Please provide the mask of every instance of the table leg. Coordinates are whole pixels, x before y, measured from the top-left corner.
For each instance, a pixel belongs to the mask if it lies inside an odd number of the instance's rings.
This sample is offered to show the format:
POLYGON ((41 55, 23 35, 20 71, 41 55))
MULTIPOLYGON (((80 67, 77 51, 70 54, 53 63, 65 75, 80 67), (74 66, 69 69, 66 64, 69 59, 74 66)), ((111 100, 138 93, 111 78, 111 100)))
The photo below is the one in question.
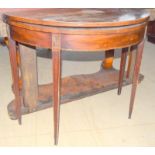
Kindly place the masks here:
POLYGON ((61 47, 60 34, 52 34, 52 51, 53 67, 53 104, 54 120, 54 144, 57 145, 58 143, 59 128, 59 124, 60 108, 60 88, 61 72, 61 49, 60 49, 61 47))
POLYGON ((114 54, 114 50, 112 49, 113 50, 109 50, 105 51, 105 59, 103 60, 102 67, 105 69, 111 69, 113 66, 114 54))
POLYGON ((132 82, 132 86, 131 95, 129 109, 129 114, 128 118, 130 119, 132 114, 134 103, 136 92, 136 91, 138 80, 140 68, 142 57, 144 45, 144 39, 142 42, 138 44, 137 49, 136 59, 134 67, 134 72, 132 82))
POLYGON ((126 76, 127 80, 129 77, 130 69, 131 67, 132 58, 132 54, 131 50, 132 52, 132 47, 129 47, 128 54, 128 63, 126 76))
POLYGON ((123 82, 123 80, 125 72, 126 62, 128 50, 128 48, 123 48, 122 51, 121 56, 120 69, 119 74, 118 89, 118 95, 122 94, 121 93, 123 82))
POLYGON ((136 50, 135 52, 136 46, 132 46, 129 48, 129 52, 128 56, 129 54, 128 65, 126 76, 127 79, 132 79, 133 75, 135 61, 136 55, 136 50))
POLYGON ((15 107, 16 113, 18 120, 19 124, 21 124, 21 109, 22 99, 22 95, 20 90, 19 79, 20 81, 19 74, 19 69, 17 59, 17 51, 16 42, 10 37, 9 36, 8 49, 9 47, 10 60, 12 72, 13 83, 15 98, 15 107))
POLYGON ((28 107, 30 112, 34 111, 35 110, 38 98, 38 83, 37 62, 37 58, 35 49, 20 44, 19 47, 21 62, 21 70, 22 86, 24 101, 24 106, 26 106, 28 107))
POLYGON ((136 56, 137 52, 136 53, 137 46, 131 46, 129 50, 129 54, 128 65, 127 69, 126 78, 132 80, 133 79, 134 69, 135 64, 136 60, 136 56))

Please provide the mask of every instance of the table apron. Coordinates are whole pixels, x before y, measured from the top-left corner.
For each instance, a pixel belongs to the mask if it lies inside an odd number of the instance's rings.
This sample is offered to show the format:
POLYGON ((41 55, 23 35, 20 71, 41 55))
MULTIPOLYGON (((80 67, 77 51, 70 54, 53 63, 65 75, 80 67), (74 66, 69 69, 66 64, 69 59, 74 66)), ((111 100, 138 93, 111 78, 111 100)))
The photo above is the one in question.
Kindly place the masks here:
MULTIPOLYGON (((131 29, 131 28, 127 31, 122 33, 119 31, 120 32, 115 31, 115 33, 109 33, 111 32, 104 34, 61 34, 61 50, 74 51, 99 51, 112 49, 128 47, 129 46, 134 45, 142 41, 144 37, 145 31, 145 25, 143 26, 139 26, 139 28, 134 29, 136 28, 131 29)), ((47 48, 51 48, 52 46, 52 33, 50 32, 33 31, 28 29, 23 28, 14 26, 10 26, 10 32, 13 39, 18 42, 21 43, 28 45, 39 47, 47 48)))

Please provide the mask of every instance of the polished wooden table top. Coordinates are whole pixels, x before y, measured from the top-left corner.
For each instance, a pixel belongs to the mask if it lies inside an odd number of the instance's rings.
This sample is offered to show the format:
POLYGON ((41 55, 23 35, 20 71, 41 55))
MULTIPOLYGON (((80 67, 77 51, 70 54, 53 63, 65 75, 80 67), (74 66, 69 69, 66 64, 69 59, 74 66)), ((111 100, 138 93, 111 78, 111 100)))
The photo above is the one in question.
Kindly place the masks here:
POLYGON ((35 24, 45 25, 52 26, 73 27, 101 27, 118 26, 122 26, 141 23, 146 21, 147 17, 148 18, 149 14, 146 10, 142 9, 39 9, 37 10, 23 11, 19 13, 20 12, 11 12, 5 13, 4 18, 8 20, 9 19, 17 21, 25 22, 35 24))
POLYGON ((149 16, 149 14, 143 9, 39 9, 41 10, 23 11, 20 14, 16 12, 12 13, 11 12, 3 14, 3 19, 7 24, 11 26, 11 33, 14 39, 15 40, 29 45, 41 47, 46 48, 51 48, 51 34, 61 34, 61 49, 69 51, 100 51, 118 48, 126 47, 135 44, 139 43, 142 39, 149 16), (35 35, 36 37, 32 37, 35 35))

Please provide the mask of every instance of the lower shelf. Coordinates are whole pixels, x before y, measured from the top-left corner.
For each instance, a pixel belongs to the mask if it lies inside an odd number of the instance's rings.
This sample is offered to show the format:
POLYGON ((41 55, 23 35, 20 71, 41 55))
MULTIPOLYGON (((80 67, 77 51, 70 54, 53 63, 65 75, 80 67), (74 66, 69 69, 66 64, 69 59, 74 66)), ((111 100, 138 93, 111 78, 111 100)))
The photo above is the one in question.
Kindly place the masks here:
MULTIPOLYGON (((61 104, 63 103, 67 103, 71 101, 78 100, 85 97, 91 96, 96 94, 114 89, 118 87, 118 83, 119 71, 115 69, 106 70, 102 69, 101 70, 95 73, 83 75, 75 75, 63 78, 61 84, 61 104)), ((34 110, 30 112, 28 107, 25 107, 23 105, 21 111, 22 115, 31 113, 37 111, 52 107, 53 103, 52 95, 53 85, 54 84, 48 84, 44 85, 40 85, 39 87, 38 98, 37 106, 34 110)), ((12 102, 8 104, 8 113, 11 119, 16 119, 16 115, 14 106, 15 100, 12 101, 12 102)), ((123 82, 123 86, 131 84, 131 80, 127 79, 126 78, 123 82)), ((139 82, 143 81, 144 76, 140 74, 139 78, 139 82)))

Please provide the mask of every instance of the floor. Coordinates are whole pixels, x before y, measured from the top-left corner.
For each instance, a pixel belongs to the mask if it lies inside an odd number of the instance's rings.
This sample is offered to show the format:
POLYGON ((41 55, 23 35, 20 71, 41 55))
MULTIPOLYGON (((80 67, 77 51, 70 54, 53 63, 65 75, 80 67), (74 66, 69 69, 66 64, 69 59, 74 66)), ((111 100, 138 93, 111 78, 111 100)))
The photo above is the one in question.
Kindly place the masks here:
MULTIPOLYGON (((155 80, 155 60, 154 62, 155 54, 155 45, 147 42, 146 41, 141 70, 145 77, 144 81, 139 85, 136 97, 134 111, 131 120, 128 119, 128 109, 130 96, 131 86, 124 87, 121 96, 118 96, 116 89, 79 100, 68 103, 61 106, 59 146, 155 146, 155 80)), ((12 84, 8 52, 7 47, 0 47, 0 124, 0 146, 53 146, 53 113, 52 108, 23 116, 23 124, 20 126, 17 121, 10 120, 7 113, 7 105, 14 97, 14 96, 11 90, 11 84, 12 84)), ((71 61, 63 60, 63 76, 85 73, 93 73, 99 69, 101 61, 71 61)), ((49 72, 51 65, 51 61, 43 58, 38 58, 39 74, 39 83, 51 82, 51 75, 49 72)), ((117 69, 119 66, 119 59, 115 59, 114 65, 117 69)))

